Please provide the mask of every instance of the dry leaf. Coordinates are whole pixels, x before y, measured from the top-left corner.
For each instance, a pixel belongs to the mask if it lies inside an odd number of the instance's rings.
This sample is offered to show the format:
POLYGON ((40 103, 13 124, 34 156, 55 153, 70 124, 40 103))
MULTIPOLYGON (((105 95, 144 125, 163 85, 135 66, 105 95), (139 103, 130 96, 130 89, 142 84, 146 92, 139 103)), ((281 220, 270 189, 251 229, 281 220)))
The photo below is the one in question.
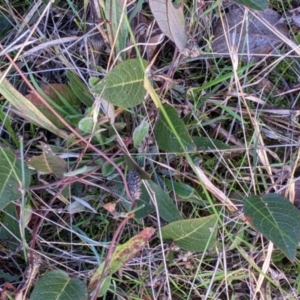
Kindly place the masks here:
POLYGON ((185 31, 185 19, 182 7, 175 8, 171 0, 150 0, 149 4, 154 17, 158 24, 161 30, 169 39, 173 41, 179 50, 182 51, 186 46, 188 40, 187 35, 185 31))
POLYGON ((117 203, 107 203, 103 205, 103 208, 107 210, 107 211, 113 215, 115 214, 116 204, 117 203))
POLYGON ((39 173, 42 175, 50 174, 54 173, 57 178, 63 178, 65 171, 66 173, 67 167, 67 163, 63 159, 56 155, 48 145, 44 143, 40 142, 43 148, 43 154, 39 156, 35 156, 28 160, 27 164, 29 168, 34 169, 39 173))
MULTIPOLYGON (((250 58, 256 55, 266 55, 270 53, 283 42, 272 30, 267 27, 247 10, 243 8, 235 8, 225 15, 224 19, 227 29, 227 35, 229 43, 234 45, 238 51, 239 54, 249 54, 250 58), (244 21, 248 19, 248 22, 244 21)), ((214 40, 212 44, 212 50, 216 53, 222 53, 223 56, 229 56, 229 52, 233 49, 228 49, 228 45, 224 33, 224 29, 221 20, 219 20, 214 31, 214 40)), ((265 11, 257 13, 259 18, 271 24, 270 26, 275 26, 283 35, 288 36, 288 30, 286 24, 279 24, 280 16, 277 12, 270 9, 265 10, 265 11)), ((256 59, 260 59, 260 57, 256 57, 256 59)), ((246 56, 242 57, 246 59, 246 56)))

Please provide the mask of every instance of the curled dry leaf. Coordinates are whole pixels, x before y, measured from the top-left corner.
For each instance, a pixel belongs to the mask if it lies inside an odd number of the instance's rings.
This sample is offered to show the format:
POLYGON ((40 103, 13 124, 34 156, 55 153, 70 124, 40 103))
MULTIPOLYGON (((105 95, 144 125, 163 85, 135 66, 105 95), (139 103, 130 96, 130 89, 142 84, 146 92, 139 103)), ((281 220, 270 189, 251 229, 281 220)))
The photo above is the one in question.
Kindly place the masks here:
MULTIPOLYGON (((213 52, 222 54, 222 56, 229 56, 229 53, 232 52, 233 46, 237 49, 239 54, 245 54, 254 59, 260 59, 260 57, 270 53, 283 42, 272 30, 273 26, 284 35, 288 37, 288 29, 285 24, 279 23, 280 15, 276 12, 270 9, 257 13, 258 18, 252 15, 250 11, 240 7, 233 9, 224 16, 224 23, 226 27, 226 33, 227 39, 224 34, 224 30, 221 19, 218 22, 214 30, 214 40, 212 44, 212 48, 213 52), (263 22, 270 23, 269 29, 263 22), (227 40, 230 44, 228 47, 227 40)), ((244 55, 243 58, 247 57, 244 55)))

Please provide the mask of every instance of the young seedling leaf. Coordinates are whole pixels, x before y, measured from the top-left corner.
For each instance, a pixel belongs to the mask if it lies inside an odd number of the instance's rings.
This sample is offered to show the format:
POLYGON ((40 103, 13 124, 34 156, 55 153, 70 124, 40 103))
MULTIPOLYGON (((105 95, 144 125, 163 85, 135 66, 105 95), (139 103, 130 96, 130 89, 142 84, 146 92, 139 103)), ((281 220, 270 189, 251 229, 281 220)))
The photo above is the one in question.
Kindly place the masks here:
POLYGON ((175 8, 171 0, 149 0, 150 9, 162 32, 171 40, 172 40, 180 51, 184 50, 187 44, 187 39, 188 41, 187 35, 185 31, 185 19, 183 11, 183 7, 175 8))
POLYGON ((133 133, 133 139, 134 147, 137 148, 138 148, 143 139, 147 136, 149 129, 149 123, 145 121, 142 121, 140 125, 137 127, 135 129, 133 133))
MULTIPOLYGON (((154 228, 145 228, 145 229, 125 243, 116 247, 116 249, 112 257, 109 262, 108 268, 107 268, 105 273, 105 277, 109 276, 121 269, 128 261, 134 257, 143 249, 146 244, 154 234, 155 230, 154 228)), ((88 289, 91 291, 95 288, 100 278, 103 271, 104 261, 97 270, 91 279, 88 289)))
POLYGON ((197 219, 188 219, 174 222, 167 225, 162 228, 162 236, 164 240, 172 240, 176 245, 185 250, 190 251, 204 251, 205 249, 209 249, 214 246, 216 242, 217 228, 217 216, 213 215, 197 219))
MULTIPOLYGON (((20 199, 21 195, 22 181, 22 168, 21 161, 17 159, 14 153, 10 149, 6 149, 0 148, 0 166, 1 164, 0 173, 0 210, 4 208, 8 204, 12 201, 20 199)), ((31 176, 30 172, 26 166, 22 166, 24 167, 25 175, 23 186, 24 189, 28 187, 31 180, 31 176)))
POLYGON ((94 119, 91 117, 83 117, 78 123, 78 128, 79 128, 81 132, 85 133, 90 134, 96 131, 99 131, 100 129, 100 127, 98 123, 95 124, 94 119))
POLYGON ((59 270, 54 270, 46 273, 37 283, 32 292, 30 299, 33 300, 41 300, 39 299, 47 300, 51 300, 55 299, 60 300, 83 300, 88 299, 88 294, 86 286, 83 282, 76 278, 70 278, 66 272, 59 270))
POLYGON ((169 105, 164 105, 164 108, 167 115, 177 133, 180 138, 186 149, 183 149, 178 141, 176 136, 162 112, 160 112, 160 116, 157 122, 156 122, 154 134, 159 147, 163 151, 175 153, 177 152, 192 151, 196 149, 191 138, 187 130, 183 121, 179 118, 178 113, 175 108, 169 105))
POLYGON ((268 8, 268 0, 232 0, 237 3, 253 9, 255 10, 262 11, 268 8))
POLYGON ((145 60, 142 61, 144 65, 143 67, 139 59, 130 59, 123 62, 118 65, 111 71, 98 83, 91 89, 92 93, 96 95, 101 95, 101 99, 102 98, 115 105, 124 108, 130 108, 138 105, 142 103, 146 95, 146 91, 143 84, 144 78, 144 70, 147 63, 145 60))
POLYGON ((43 151, 42 155, 38 156, 35 156, 28 160, 27 164, 29 168, 34 169, 39 173, 42 175, 48 174, 52 174, 52 173, 58 178, 63 178, 64 174, 67 170, 67 162, 63 159, 56 155, 52 150, 47 144, 41 142, 42 147, 43 151))
POLYGON ((300 237, 300 214, 297 208, 292 203, 282 196, 273 192, 262 197, 256 196, 248 197, 244 199, 244 213, 246 217, 253 226, 267 238, 271 241, 292 261, 295 259, 296 251, 300 237))

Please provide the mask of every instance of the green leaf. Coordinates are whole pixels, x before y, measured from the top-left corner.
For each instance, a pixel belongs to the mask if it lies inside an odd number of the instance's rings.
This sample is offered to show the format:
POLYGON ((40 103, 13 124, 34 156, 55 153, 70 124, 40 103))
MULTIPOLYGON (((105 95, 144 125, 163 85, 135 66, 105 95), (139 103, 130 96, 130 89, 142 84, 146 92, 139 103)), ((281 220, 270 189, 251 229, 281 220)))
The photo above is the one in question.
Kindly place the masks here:
POLYGON ((219 140, 205 137, 201 137, 193 136, 192 139, 197 148, 197 150, 227 150, 232 148, 227 144, 224 143, 219 140))
MULTIPOLYGON (((104 165, 103 164, 102 170, 102 174, 104 177, 108 177, 109 176, 115 171, 115 167, 111 164, 109 162, 104 165)), ((119 166, 124 163, 124 157, 120 157, 113 159, 114 163, 119 166)))
POLYGON ((70 82, 70 87, 73 92, 77 97, 80 101, 88 107, 90 107, 93 105, 94 99, 86 85, 80 80, 78 76, 73 73, 73 72, 68 71, 67 70, 66 75, 70 82))
POLYGON ((121 50, 126 49, 126 44, 128 36, 128 28, 127 23, 125 19, 126 15, 126 9, 127 11, 126 5, 123 5, 125 1, 113 0, 105 0, 105 16, 108 24, 107 29, 107 33, 109 40, 114 42, 115 53, 121 54, 120 55, 124 61, 126 58, 126 52, 121 50))
MULTIPOLYGON (((149 180, 147 183, 154 195, 157 202, 158 207, 159 215, 162 219, 168 222, 173 222, 182 219, 179 211, 174 202, 168 195, 165 191, 162 190, 160 186, 149 180)), ((156 210, 152 203, 151 196, 148 192, 146 188, 142 184, 141 190, 141 194, 140 198, 137 202, 137 207, 145 206, 135 212, 135 218, 140 219, 138 218, 143 218, 156 210)), ((122 204, 128 210, 130 210, 130 206, 126 204, 125 200, 122 204)))
POLYGON ((107 293, 111 284, 111 282, 112 276, 107 276, 104 281, 99 292, 98 297, 104 297, 107 293))
POLYGON ((187 149, 182 149, 182 148, 175 135, 162 112, 160 112, 160 117, 156 123, 154 132, 156 140, 160 149, 167 152, 177 152, 192 151, 196 149, 191 138, 187 130, 183 121, 179 118, 178 113, 175 108, 169 105, 164 105, 164 109, 168 117, 185 147, 187 149))
POLYGON ((7 240, 9 248, 13 251, 15 251, 18 246, 19 241, 21 240, 21 236, 19 222, 15 204, 14 203, 10 203, 1 211, 4 213, 4 217, 2 217, 1 224, 2 222, 2 226, 0 226, 0 240, 7 240))
MULTIPOLYGON (((16 147, 16 148, 20 148, 20 145, 15 128, 12 127, 12 123, 15 122, 9 118, 7 118, 7 113, 5 105, 2 105, 1 109, 0 110, 0 124, 2 124, 2 128, 5 129, 10 138, 14 143, 16 147)), ((10 144, 12 143, 10 142, 9 142, 10 144)))
POLYGON ((176 206, 173 200, 169 197, 167 193, 161 189, 161 187, 152 181, 148 181, 149 185, 152 191, 153 191, 157 202, 159 214, 162 219, 170 223, 171 222, 177 221, 182 219, 177 207, 176 206))
POLYGON ((268 8, 268 0, 232 0, 237 3, 253 9, 256 10, 262 11, 268 8))
POLYGON ((190 251, 203 251, 212 248, 216 242, 217 228, 217 216, 213 215, 205 217, 196 219, 191 219, 183 220, 171 223, 167 225, 162 228, 162 236, 164 240, 172 240, 176 245, 185 250, 190 251))
POLYGON ((13 19, 8 15, 10 14, 5 15, 2 10, 0 17, 0 37, 1 39, 5 37, 5 36, 13 27, 13 23, 14 23, 13 19))
POLYGON ((142 103, 146 95, 146 91, 143 84, 144 78, 144 70, 147 63, 145 60, 142 61, 144 65, 143 67, 139 59, 131 59, 123 62, 118 65, 111 71, 105 76, 105 78, 95 85, 92 89, 92 93, 97 95, 101 95, 102 98, 115 105, 124 108, 130 108, 138 105, 142 103))
MULTIPOLYGON (((140 219, 138 218, 143 218, 155 211, 155 209, 151 201, 150 196, 147 191, 143 184, 141 187, 141 194, 140 198, 137 202, 137 207, 139 207, 143 206, 143 207, 136 211, 135 214, 135 218, 140 219)), ((128 209, 129 210, 130 210, 129 206, 128 209)))
POLYGON ((235 119, 239 121, 240 122, 244 123, 245 125, 247 124, 245 120, 237 113, 225 105, 222 104, 216 101, 212 101, 210 102, 217 106, 221 108, 225 111, 235 119))
POLYGON ((100 129, 100 127, 98 123, 95 123, 93 117, 83 117, 78 123, 78 128, 84 133, 90 134, 96 131, 99 131, 100 129))
POLYGON ((6 282, 15 282, 19 280, 19 276, 18 274, 14 275, 12 275, 8 273, 7 273, 0 269, 0 278, 6 282))
POLYGON ((30 300, 41 300, 39 299, 48 300, 81 300, 88 299, 88 293, 85 284, 76 278, 70 278, 66 272, 59 270, 55 270, 46 273, 37 283, 33 290, 31 295, 30 300))
MULTIPOLYGON (((136 201, 137 205, 137 209, 135 212, 135 218, 138 219, 143 218, 155 211, 155 207, 154 207, 149 194, 144 185, 143 183, 141 186, 141 195, 139 199, 139 200, 136 201)), ((123 206, 127 211, 131 211, 132 209, 132 203, 127 200, 121 200, 121 202, 123 206)))
POLYGON ((90 77, 89 79, 89 83, 90 87, 93 87, 97 85, 101 80, 99 78, 95 77, 90 77))
MULTIPOLYGON (((20 192, 22 177, 22 168, 21 161, 17 159, 13 152, 9 149, 0 148, 0 163, 1 167, 0 172, 0 210, 4 208, 8 204, 12 201, 17 200, 21 198, 21 190, 20 192)), ((31 180, 31 176, 30 172, 25 164, 24 166, 25 176, 23 186, 26 189, 29 185, 31 180)))
POLYGON ((189 185, 184 183, 168 180, 170 179, 165 179, 165 183, 167 187, 171 190, 175 189, 174 190, 174 192, 179 196, 184 199, 189 199, 194 194, 195 190, 189 185))
POLYGON ((271 241, 291 260, 295 260, 296 251, 300 237, 300 214, 297 208, 289 201, 281 195, 273 193, 274 194, 267 194, 263 197, 255 196, 248 197, 244 199, 244 213, 246 217, 253 226, 267 238, 271 241))
POLYGON ((137 163, 131 156, 124 153, 124 156, 125 162, 129 170, 135 169, 136 170, 139 172, 141 179, 148 180, 152 179, 151 178, 151 175, 149 174, 140 167, 137 163))
POLYGON ((133 139, 134 147, 137 148, 138 148, 143 139, 147 136, 149 129, 149 123, 145 121, 142 121, 140 125, 137 127, 135 129, 133 133, 133 139))

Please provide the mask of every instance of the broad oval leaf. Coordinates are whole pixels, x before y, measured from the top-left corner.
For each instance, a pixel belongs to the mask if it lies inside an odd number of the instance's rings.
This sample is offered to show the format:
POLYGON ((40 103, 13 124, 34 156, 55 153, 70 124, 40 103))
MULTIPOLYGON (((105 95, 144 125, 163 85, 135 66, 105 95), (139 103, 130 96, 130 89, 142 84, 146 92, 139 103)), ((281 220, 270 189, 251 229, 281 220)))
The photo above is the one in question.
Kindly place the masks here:
POLYGON ((268 0, 232 0, 237 3, 248 7, 257 10, 262 11, 268 8, 268 0))
POLYGON ((156 123, 154 132, 156 140, 160 149, 167 152, 177 152, 192 151, 196 149, 191 138, 187 130, 183 121, 179 118, 178 113, 175 108, 169 105, 164 105, 164 109, 169 119, 172 123, 177 133, 180 138, 186 149, 182 149, 182 148, 177 138, 170 127, 167 121, 162 112, 160 112, 160 117, 156 123))
POLYGON ((151 11, 161 30, 168 38, 172 40, 180 51, 184 50, 187 44, 187 39, 188 41, 187 35, 185 31, 185 19, 182 7, 175 8, 171 0, 150 0, 149 3, 151 11))
POLYGON ((162 228, 162 236, 164 240, 172 240, 176 245, 185 250, 190 251, 203 251, 206 249, 210 249, 216 243, 217 227, 217 216, 212 215, 206 217, 195 219, 190 219, 178 221, 171 223, 167 225, 162 228))
POLYGON ((37 283, 31 295, 30 299, 33 300, 68 300, 83 300, 88 299, 88 293, 85 284, 76 278, 70 278, 66 272, 59 270, 55 270, 46 273, 37 283))
POLYGON ((146 95, 146 91, 143 84, 144 78, 145 67, 148 63, 142 59, 143 67, 139 59, 131 59, 123 62, 118 65, 104 77, 105 78, 94 86, 93 86, 91 90, 93 94, 102 96, 100 97, 115 105, 124 108, 130 108, 138 105, 142 103, 146 95))
POLYGON ((272 193, 264 195, 263 197, 255 196, 248 197, 244 199, 244 213, 246 217, 253 226, 267 238, 271 241, 291 260, 295 260, 296 250, 300 237, 300 214, 297 208, 288 200, 279 194, 272 193))
MULTIPOLYGON (((22 180, 22 162, 16 158, 15 154, 10 149, 6 149, 0 148, 0 163, 1 167, 0 172, 0 210, 4 208, 8 204, 12 201, 20 199, 21 195, 21 188, 20 184, 22 180)), ((24 165, 25 176, 23 186, 23 188, 28 188, 31 180, 31 175, 29 169, 24 165)))

